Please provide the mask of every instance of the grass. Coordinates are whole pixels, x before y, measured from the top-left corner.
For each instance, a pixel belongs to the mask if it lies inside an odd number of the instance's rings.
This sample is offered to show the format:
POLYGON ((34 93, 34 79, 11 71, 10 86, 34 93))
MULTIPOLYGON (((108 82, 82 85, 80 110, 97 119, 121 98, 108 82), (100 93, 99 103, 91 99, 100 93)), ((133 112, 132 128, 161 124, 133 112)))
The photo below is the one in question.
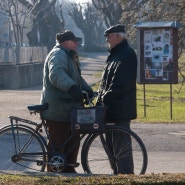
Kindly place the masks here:
POLYGON ((6 175, 0 176, 0 184, 3 185, 13 185, 17 184, 22 185, 71 185, 181 185, 185 184, 185 178, 184 174, 153 174, 149 175, 143 175, 139 176, 133 175, 129 175, 107 176, 75 176, 77 177, 71 176, 54 176, 56 177, 48 176, 31 176, 13 175, 15 176, 10 175, 6 175))
POLYGON ((145 85, 145 102, 144 99, 143 85, 137 85, 137 103, 138 117, 136 121, 139 122, 144 122, 155 123, 159 122, 172 123, 181 123, 185 122, 185 113, 184 115, 185 105, 184 103, 185 99, 185 95, 184 90, 177 94, 177 90, 180 88, 178 84, 176 85, 172 85, 172 98, 170 95, 170 84, 166 85, 162 84, 164 85, 145 85))

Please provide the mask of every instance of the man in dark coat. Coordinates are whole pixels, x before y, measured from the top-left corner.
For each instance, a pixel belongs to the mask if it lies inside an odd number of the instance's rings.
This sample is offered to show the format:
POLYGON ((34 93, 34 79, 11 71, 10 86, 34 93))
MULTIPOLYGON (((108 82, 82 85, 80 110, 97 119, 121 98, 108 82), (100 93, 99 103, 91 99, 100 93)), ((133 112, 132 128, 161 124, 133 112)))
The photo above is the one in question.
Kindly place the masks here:
MULTIPOLYGON (((105 30, 104 35, 106 38, 106 40, 109 44, 109 50, 110 54, 107 59, 105 67, 103 72, 99 90, 99 95, 97 100, 97 104, 104 104, 107 109, 106 114, 107 122, 114 123, 119 126, 124 127, 130 130, 130 124, 131 120, 137 118, 136 105, 136 84, 137 62, 137 57, 134 50, 130 47, 127 41, 127 35, 125 31, 125 26, 118 24, 120 25, 115 25, 105 30)), ((134 169, 132 153, 131 141, 130 137, 126 136, 122 137, 120 135, 119 140, 114 141, 114 143, 119 143, 119 147, 122 147, 121 142, 127 138, 129 146, 128 152, 131 154, 124 156, 124 159, 117 159, 116 169, 113 169, 115 173, 120 173, 129 174, 134 173, 134 169)), ((109 147, 112 148, 113 146, 109 147)))

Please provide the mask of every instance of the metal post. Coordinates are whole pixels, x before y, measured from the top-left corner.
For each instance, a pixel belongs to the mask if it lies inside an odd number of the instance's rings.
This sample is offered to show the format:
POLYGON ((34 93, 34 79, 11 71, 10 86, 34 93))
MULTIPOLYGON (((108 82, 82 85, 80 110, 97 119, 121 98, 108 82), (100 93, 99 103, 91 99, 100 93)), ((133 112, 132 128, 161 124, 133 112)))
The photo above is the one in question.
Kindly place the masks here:
POLYGON ((170 84, 170 117, 172 121, 172 97, 173 99, 172 94, 172 84, 170 84))
POLYGON ((146 99, 145 88, 145 84, 143 84, 144 97, 143 100, 144 98, 144 117, 146 117, 146 99))

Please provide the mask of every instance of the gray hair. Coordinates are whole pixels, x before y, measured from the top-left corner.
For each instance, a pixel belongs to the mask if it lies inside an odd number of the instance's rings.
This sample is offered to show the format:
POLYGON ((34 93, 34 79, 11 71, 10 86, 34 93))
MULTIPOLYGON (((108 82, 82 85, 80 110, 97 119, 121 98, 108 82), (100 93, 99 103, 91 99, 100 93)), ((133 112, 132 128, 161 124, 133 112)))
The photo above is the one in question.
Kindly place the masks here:
POLYGON ((123 32, 115 32, 112 34, 117 34, 121 36, 123 38, 127 39, 127 33, 123 32))

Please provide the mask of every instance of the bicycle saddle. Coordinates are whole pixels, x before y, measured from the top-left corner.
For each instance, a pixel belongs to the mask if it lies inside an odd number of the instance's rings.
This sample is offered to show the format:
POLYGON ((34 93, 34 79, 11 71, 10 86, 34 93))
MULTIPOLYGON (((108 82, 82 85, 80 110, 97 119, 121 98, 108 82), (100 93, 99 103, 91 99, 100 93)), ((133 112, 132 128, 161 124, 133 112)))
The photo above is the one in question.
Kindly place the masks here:
POLYGON ((46 110, 48 108, 48 104, 47 103, 45 104, 35 105, 31 105, 27 106, 28 110, 30 111, 34 111, 38 112, 44 110, 46 110))

